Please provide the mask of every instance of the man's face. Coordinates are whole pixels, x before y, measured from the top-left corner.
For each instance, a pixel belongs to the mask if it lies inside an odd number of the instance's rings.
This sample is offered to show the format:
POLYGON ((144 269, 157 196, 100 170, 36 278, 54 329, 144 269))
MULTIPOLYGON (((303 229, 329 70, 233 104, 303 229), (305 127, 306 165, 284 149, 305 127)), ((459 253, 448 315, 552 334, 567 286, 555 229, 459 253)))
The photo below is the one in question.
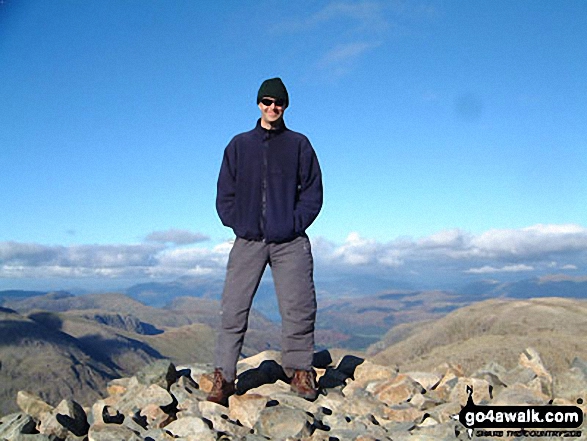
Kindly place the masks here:
POLYGON ((283 101, 277 99, 273 97, 269 97, 265 96, 259 103, 259 107, 261 111, 261 121, 262 125, 266 128, 273 126, 282 118, 286 108, 283 101))

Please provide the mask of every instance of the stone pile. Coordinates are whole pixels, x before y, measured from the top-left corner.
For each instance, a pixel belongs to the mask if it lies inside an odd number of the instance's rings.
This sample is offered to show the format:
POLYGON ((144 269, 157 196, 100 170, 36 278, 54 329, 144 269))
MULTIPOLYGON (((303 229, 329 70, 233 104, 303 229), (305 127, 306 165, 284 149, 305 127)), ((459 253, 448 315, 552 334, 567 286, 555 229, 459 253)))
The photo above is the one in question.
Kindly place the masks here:
POLYGON ((17 403, 21 411, 0 419, 0 440, 19 441, 81 441, 170 440, 199 441, 233 440, 250 441, 273 440, 339 441, 408 440, 442 440, 469 439, 465 429, 454 417, 468 401, 467 386, 472 386, 474 404, 528 405, 559 404, 580 406, 584 413, 587 409, 583 402, 587 397, 587 362, 576 358, 567 372, 556 379, 551 376, 534 350, 528 348, 520 357, 518 365, 510 370, 493 363, 470 375, 466 375, 459 366, 444 364, 429 372, 402 372, 348 354, 335 364, 326 350, 314 357, 321 393, 316 401, 310 402, 293 395, 281 366, 279 353, 268 351, 240 362, 237 395, 231 396, 228 408, 204 400, 212 385, 211 376, 212 366, 199 364, 178 368, 168 362, 161 361, 149 366, 131 378, 118 379, 109 383, 106 397, 85 409, 74 401, 65 400, 55 407, 24 391, 18 392, 17 403))

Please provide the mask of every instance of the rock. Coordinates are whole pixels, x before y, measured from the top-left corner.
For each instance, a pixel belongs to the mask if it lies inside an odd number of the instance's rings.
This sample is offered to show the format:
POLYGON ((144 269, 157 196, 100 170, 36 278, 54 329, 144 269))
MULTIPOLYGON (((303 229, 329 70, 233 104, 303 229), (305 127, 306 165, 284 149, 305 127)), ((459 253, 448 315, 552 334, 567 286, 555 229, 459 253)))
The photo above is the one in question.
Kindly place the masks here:
POLYGON ((178 378, 178 374, 174 364, 167 360, 159 360, 148 365, 139 371, 136 375, 139 383, 146 385, 157 385, 164 389, 169 389, 170 385, 174 383, 178 378))
POLYGON ((422 393, 417 393, 409 400, 410 404, 417 409, 422 410, 427 410, 434 407, 442 403, 440 401, 433 399, 433 398, 422 393))
POLYGON ((448 401, 452 402, 456 402, 463 406, 467 405, 468 396, 467 387, 472 387, 473 391, 472 397, 475 404, 488 404, 492 398, 492 386, 485 380, 474 378, 460 377, 450 393, 448 401))
POLYGON ((433 389, 439 384, 442 378, 440 374, 435 373, 423 372, 408 372, 404 374, 411 378, 415 381, 419 383, 426 391, 433 389))
POLYGON ((216 438, 209 426, 200 418, 187 416, 189 417, 180 418, 168 425, 165 430, 174 436, 184 438, 193 437, 189 439, 205 441, 211 441, 216 439, 216 438))
POLYGON ((553 386, 553 379, 551 375, 545 367, 537 351, 532 348, 527 348, 520 356, 519 361, 519 365, 532 370, 539 379, 542 393, 552 398, 553 386))
POLYGON ((308 415, 302 410, 284 406, 266 407, 262 412, 255 426, 256 433, 270 438, 281 439, 285 439, 289 437, 296 439, 302 438, 310 435, 311 430, 311 426, 308 415))
POLYGON ((558 398, 564 398, 569 400, 575 402, 579 399, 585 400, 587 396, 587 374, 582 371, 579 367, 572 367, 569 371, 563 373, 554 380, 553 391, 553 395, 558 398))
POLYGON ((410 405, 411 404, 403 403, 404 404, 393 405, 385 408, 384 413, 385 418, 394 422, 412 422, 417 423, 421 422, 423 418, 425 413, 421 410, 410 405))
POLYGON ((149 404, 155 404, 162 407, 171 405, 175 400, 167 390, 156 384, 153 384, 149 386, 142 386, 132 390, 129 390, 117 404, 116 408, 123 414, 127 416, 131 416, 144 407, 149 404))
POLYGON ((381 401, 388 405, 393 405, 408 401, 416 394, 420 394, 425 391, 420 384, 404 374, 398 374, 395 378, 376 384, 371 391, 369 387, 365 388, 381 401))
POLYGON ((245 427, 253 428, 255 425, 261 413, 265 408, 268 401, 268 397, 257 394, 247 394, 242 396, 236 395, 229 397, 229 416, 232 420, 240 422, 245 427))
POLYGON ((237 437, 243 436, 250 433, 251 429, 237 424, 236 421, 231 420, 228 414, 226 407, 209 401, 202 401, 198 403, 200 411, 204 420, 210 422, 214 431, 223 433, 227 433, 232 436, 237 437))
POLYGON ((275 394, 283 392, 287 393, 291 391, 290 385, 280 380, 273 384, 264 384, 248 391, 247 394, 251 393, 265 396, 270 397, 275 394))
POLYGON ((462 366, 444 362, 435 368, 434 367, 433 373, 440 374, 442 378, 446 377, 449 378, 456 377, 460 377, 465 375, 462 366))
POLYGON ((319 412, 319 406, 312 402, 293 394, 289 392, 279 392, 271 395, 271 399, 277 401, 279 404, 304 410, 306 412, 313 414, 319 412))
POLYGON ((17 396, 19 406, 30 413, 13 414, 0 419, 0 440, 23 441, 111 441, 139 440, 160 441, 259 441, 263 440, 318 441, 350 440, 367 441, 379 440, 412 441, 467 439, 465 429, 454 419, 469 398, 468 386, 472 387, 474 404, 509 405, 577 405, 586 412, 587 376, 585 362, 575 359, 569 370, 553 378, 544 367, 538 354, 528 348, 520 357, 519 365, 510 370, 491 363, 467 377, 459 367, 445 363, 432 372, 397 373, 395 368, 380 366, 357 357, 343 357, 336 367, 329 366, 328 353, 317 354, 317 359, 323 356, 320 381, 322 392, 314 402, 306 401, 292 393, 281 368, 270 351, 247 360, 240 375, 244 384, 262 383, 243 394, 230 396, 228 408, 206 401, 204 365, 185 368, 175 375, 167 362, 156 364, 135 377, 113 380, 108 385, 108 396, 94 403, 88 417, 80 405, 70 400, 63 400, 55 409, 38 397, 21 391, 17 396), (553 398, 548 394, 549 388, 557 395, 553 398))
POLYGON ((142 441, 144 439, 130 429, 121 425, 111 425, 96 424, 90 428, 88 435, 88 441, 142 441))
POLYGON ((161 428, 165 426, 169 423, 174 420, 174 416, 166 413, 160 406, 156 404, 151 403, 143 407, 140 411, 140 416, 146 418, 147 427, 153 429, 161 428))
POLYGON ((69 431, 76 436, 81 437, 87 435, 90 427, 88 423, 86 414, 83 408, 76 402, 69 400, 63 400, 56 408, 42 417, 38 429, 41 434, 50 435, 54 435, 60 438, 65 438, 69 431))
MULTIPOLYGON (((397 375, 397 370, 393 368, 384 366, 377 365, 369 361, 364 361, 354 367, 353 374, 348 376, 354 379, 356 384, 365 384, 372 381, 379 380, 387 380, 393 378, 397 375)), ((349 373, 349 369, 342 368, 343 361, 340 362, 338 369, 342 372, 349 373)), ((350 360, 359 362, 356 357, 350 360)))
POLYGON ((584 378, 587 378, 587 361, 584 360, 579 357, 575 357, 572 362, 570 367, 578 369, 582 374, 584 378))
POLYGON ((492 405, 543 405, 548 404, 550 398, 542 393, 523 384, 515 384, 502 390, 491 402, 492 405))
POLYGON ((237 365, 237 373, 239 374, 243 372, 252 368, 256 368, 260 366, 264 361, 273 361, 281 365, 281 351, 267 350, 255 355, 239 361, 237 365))
POLYGON ((108 395, 113 396, 122 395, 127 392, 128 389, 137 383, 136 377, 133 377, 135 383, 133 384, 133 378, 123 378, 111 380, 107 385, 107 391, 108 395))
POLYGON ((518 384, 527 384, 536 378, 536 375, 534 371, 528 368, 520 366, 517 366, 513 369, 509 370, 506 374, 501 377, 508 388, 509 387, 518 384))
POLYGON ((16 401, 19 408, 26 414, 32 417, 37 420, 41 419, 44 415, 52 411, 54 408, 44 401, 39 397, 33 394, 29 393, 25 391, 18 391, 16 401))
POLYGON ((440 424, 431 418, 427 418, 424 422, 411 432, 413 437, 417 440, 421 439, 426 440, 455 440, 454 424, 450 423, 440 424))
POLYGON ((199 376, 198 383, 200 388, 204 393, 209 394, 211 391, 213 387, 214 382, 213 379, 213 375, 209 373, 206 373, 199 376))
POLYGON ((178 410, 186 409, 193 400, 205 400, 207 395, 208 394, 201 390, 196 382, 190 376, 181 376, 176 383, 172 384, 169 390, 171 394, 177 402, 178 410))
POLYGON ((8 415, 0 419, 0 440, 6 439, 7 440, 11 440, 19 434, 32 434, 36 432, 36 422, 31 416, 24 413, 16 413, 14 414, 8 415))
POLYGON ((483 378, 490 382, 494 387, 499 386, 506 386, 506 383, 502 381, 502 377, 507 374, 507 369, 501 365, 495 362, 490 362, 482 368, 473 373, 471 377, 479 378, 483 378))
POLYGON ((100 400, 92 406, 90 415, 88 419, 90 424, 90 425, 97 424, 122 424, 124 420, 124 415, 117 410, 110 406, 106 405, 104 401, 100 400))
POLYGON ((453 416, 458 414, 461 411, 462 407, 459 403, 455 402, 448 403, 444 403, 437 406, 428 410, 429 415, 440 423, 444 423, 453 421, 453 416))

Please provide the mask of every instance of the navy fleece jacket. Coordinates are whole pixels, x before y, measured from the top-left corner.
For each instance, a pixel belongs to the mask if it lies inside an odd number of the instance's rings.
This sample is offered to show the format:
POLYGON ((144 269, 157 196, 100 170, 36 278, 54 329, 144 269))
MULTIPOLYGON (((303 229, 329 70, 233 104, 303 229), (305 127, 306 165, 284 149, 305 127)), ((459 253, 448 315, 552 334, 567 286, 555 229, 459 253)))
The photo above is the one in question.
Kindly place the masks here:
POLYGON ((269 243, 285 242, 303 234, 315 219, 321 210, 323 197, 321 172, 317 157, 308 139, 302 134, 289 130, 284 124, 278 129, 269 131, 262 127, 259 120, 253 130, 235 136, 225 149, 217 186, 216 208, 222 223, 234 230, 235 236, 250 240, 263 240, 269 243))

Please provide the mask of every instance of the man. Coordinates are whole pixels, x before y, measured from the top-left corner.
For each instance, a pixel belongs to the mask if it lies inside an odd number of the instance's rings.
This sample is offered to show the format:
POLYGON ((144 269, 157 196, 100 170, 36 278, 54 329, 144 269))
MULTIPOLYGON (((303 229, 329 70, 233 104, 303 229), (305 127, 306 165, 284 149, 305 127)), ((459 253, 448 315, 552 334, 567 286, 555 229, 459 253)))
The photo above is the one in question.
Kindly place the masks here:
POLYGON ((229 396, 235 393, 236 365, 243 343, 252 302, 267 264, 271 267, 282 320, 282 367, 291 379, 291 389, 296 394, 310 400, 317 397, 316 377, 312 365, 314 346, 314 328, 316 313, 316 299, 313 278, 313 263, 309 239, 304 233, 320 212, 322 204, 322 184, 320 167, 314 150, 306 137, 286 128, 283 117, 289 103, 288 93, 280 77, 263 81, 256 99, 262 115, 253 130, 235 136, 226 147, 218 180, 216 207, 222 223, 233 229, 236 239, 229 256, 221 306, 221 324, 215 356, 214 386, 207 399, 227 406, 229 396))

